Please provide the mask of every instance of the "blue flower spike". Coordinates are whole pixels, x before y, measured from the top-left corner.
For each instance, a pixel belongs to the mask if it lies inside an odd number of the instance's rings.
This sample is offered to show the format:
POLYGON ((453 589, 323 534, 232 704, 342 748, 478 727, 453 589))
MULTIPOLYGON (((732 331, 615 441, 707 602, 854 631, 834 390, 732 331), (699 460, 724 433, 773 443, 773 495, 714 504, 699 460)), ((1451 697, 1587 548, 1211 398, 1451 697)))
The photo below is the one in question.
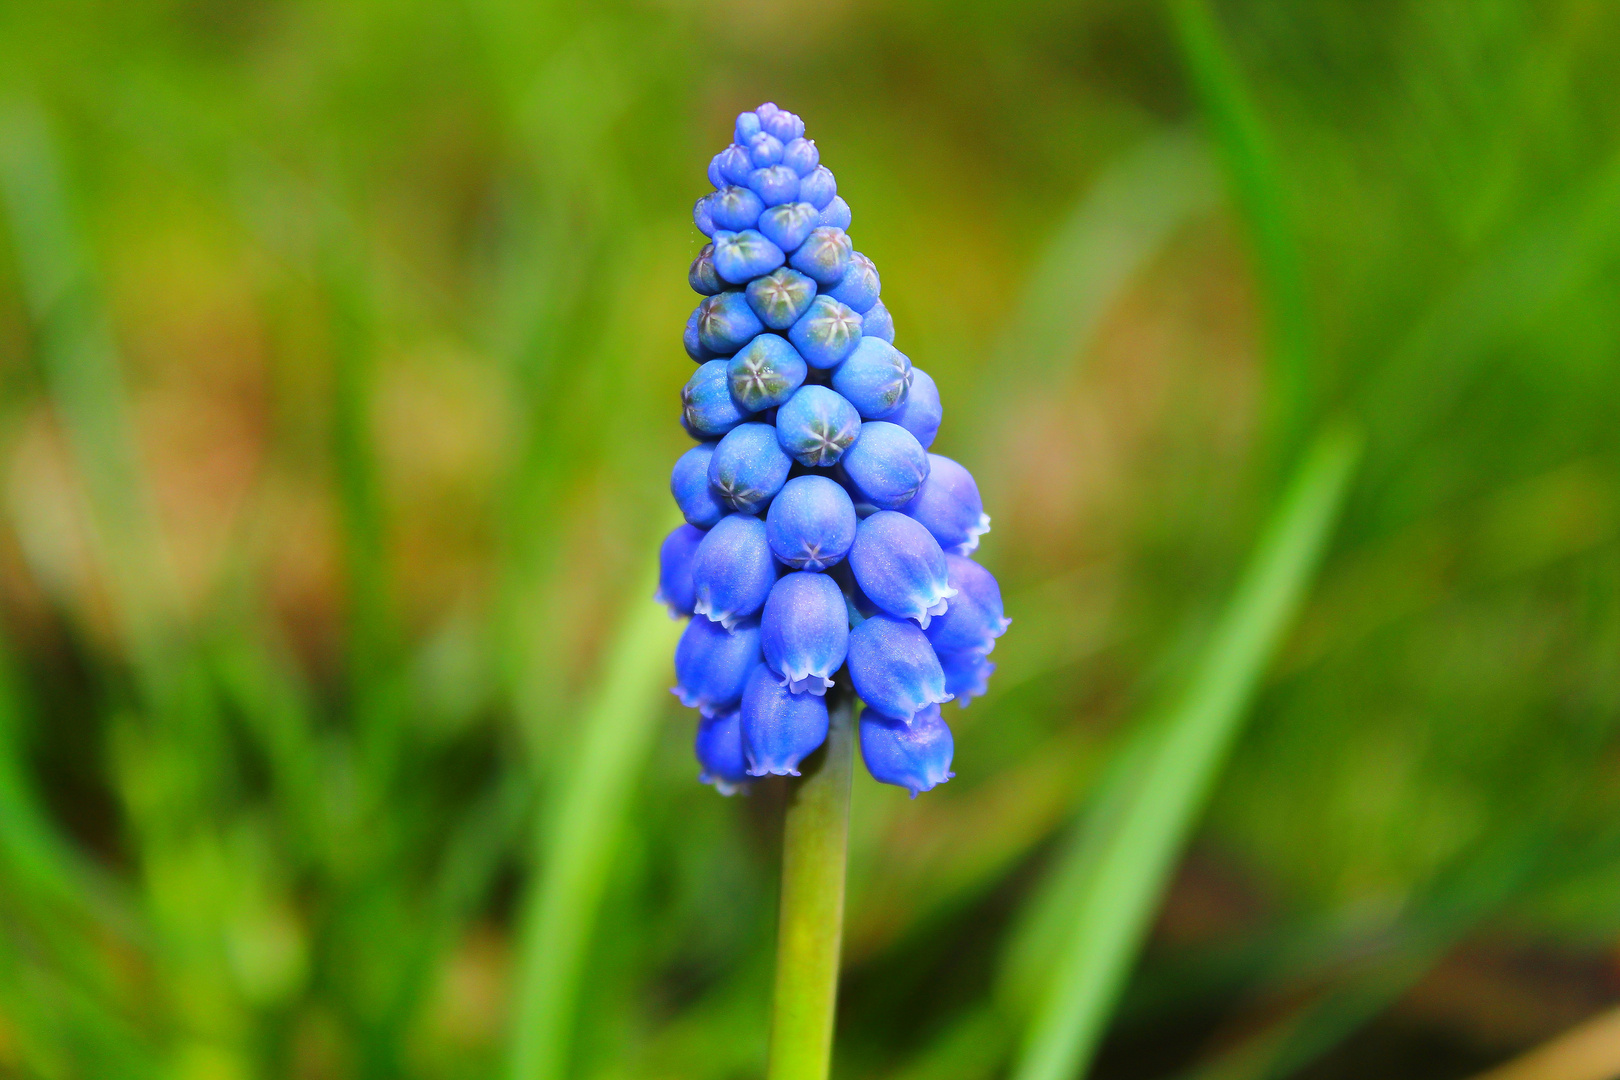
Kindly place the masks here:
POLYGON ((694 743, 702 781, 729 795, 768 775, 798 775, 802 762, 827 740, 831 707, 859 696, 861 754, 873 778, 918 794, 950 779, 954 745, 939 706, 983 696, 995 666, 987 657, 1008 625, 996 579, 971 558, 989 525, 975 481, 957 461, 929 452, 941 426, 939 386, 898 349, 877 266, 852 245, 850 207, 799 117, 769 102, 737 116, 731 143, 707 163, 709 190, 693 207, 695 225, 709 239, 688 268, 688 285, 703 298, 683 328, 683 347, 699 366, 682 391, 682 425, 700 443, 680 456, 671 473, 670 490, 685 519, 660 545, 658 598, 675 618, 690 618, 675 652, 676 696, 702 714, 694 743))
POLYGON ((847 606, 842 592, 833 580, 820 572, 802 571, 788 574, 777 581, 766 601, 761 618, 761 641, 767 665, 791 692, 822 696, 834 683, 833 674, 842 666, 846 657, 849 632, 847 606))
POLYGON ((879 781, 908 789, 912 798, 952 778, 950 767, 954 751, 954 739, 936 704, 920 712, 908 723, 881 715, 868 708, 862 712, 859 732, 863 760, 872 776, 879 781))
MULTIPOLYGON (((933 622, 946 614, 958 592, 950 582, 947 561, 937 542, 919 522, 893 511, 878 511, 861 522, 848 557, 856 581, 867 598, 890 616, 915 620, 921 629, 928 630, 933 622)), ((966 622, 960 636, 971 636, 979 630, 978 621, 966 622)), ((1000 615, 999 592, 995 596, 996 616, 1000 615)), ((971 647, 978 644, 977 638, 958 647, 971 647)))

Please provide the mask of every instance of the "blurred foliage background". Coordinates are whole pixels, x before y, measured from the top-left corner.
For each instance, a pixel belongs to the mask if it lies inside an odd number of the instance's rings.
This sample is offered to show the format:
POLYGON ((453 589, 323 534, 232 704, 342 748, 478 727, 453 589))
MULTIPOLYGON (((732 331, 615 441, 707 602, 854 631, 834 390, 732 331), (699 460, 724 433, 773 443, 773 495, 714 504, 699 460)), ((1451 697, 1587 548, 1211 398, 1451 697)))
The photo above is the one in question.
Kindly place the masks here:
MULTIPOLYGON (((802 114, 854 210, 853 237, 881 268, 901 347, 938 380, 947 414, 937 448, 976 471, 996 528, 982 548, 1014 618, 990 697, 954 711, 957 779, 918 801, 857 778, 837 1076, 963 1079, 1007 1075, 1022 1029, 1008 946, 1115 748, 1181 688, 1309 430, 1328 417, 1353 417, 1367 448, 1309 599, 1276 656, 1111 1024, 1095 1076, 1466 1076, 1620 1000, 1620 424, 1620 9, 1597 0, 1221 0, 1212 14, 1229 66, 1202 69, 1169 9, 1133 0, 826 4, 369 0, 65 0, 0 5, 0 627, 0 1077, 451 1078, 507 1075, 509 1032, 522 1027, 520 915, 616 641, 646 640, 646 562, 671 518, 666 472, 686 441, 676 421, 694 198, 736 112, 770 98, 802 114)), ((759 1075, 767 1039, 779 790, 726 800, 695 782, 691 717, 662 695, 663 667, 636 699, 656 711, 647 754, 626 754, 617 830, 581 842, 602 854, 600 908, 575 934, 584 975, 561 1076, 729 1079, 759 1075)))

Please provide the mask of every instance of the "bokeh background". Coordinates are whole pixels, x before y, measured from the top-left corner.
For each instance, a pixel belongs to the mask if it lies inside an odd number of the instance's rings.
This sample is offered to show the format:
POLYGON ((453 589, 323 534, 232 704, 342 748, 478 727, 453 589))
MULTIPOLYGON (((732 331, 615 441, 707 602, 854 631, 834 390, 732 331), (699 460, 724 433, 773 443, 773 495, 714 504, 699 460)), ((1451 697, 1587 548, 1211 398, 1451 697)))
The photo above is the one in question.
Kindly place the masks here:
MULTIPOLYGON (((1275 654, 1110 1025, 1095 1076, 1466 1077, 1620 1001, 1620 66, 1620 9, 1599 0, 1220 0, 1210 14, 1226 59, 1198 63, 1170 8, 1131 0, 819 4, 470 0, 65 0, 0 7, 0 1077, 465 1078, 507 1075, 525 899, 543 871, 543 836, 614 648, 650 604, 645 567, 671 517, 667 470, 687 442, 676 421, 695 197, 737 111, 771 99, 803 115, 854 211, 853 237, 880 268, 900 347, 937 378, 947 417, 936 448, 974 469, 996 526, 982 548, 1013 618, 989 697, 946 713, 957 734, 956 779, 918 800, 857 777, 836 1076, 962 1079, 1006 1076, 1021 1030, 1006 971, 1019 926, 1107 762, 1139 726, 1181 691, 1310 431, 1347 418, 1366 446, 1309 595, 1275 654)), ((780 791, 724 800, 695 781, 691 716, 660 694, 646 753, 632 753, 583 964, 565 1075, 729 1080, 761 1075, 767 1038, 780 791)))

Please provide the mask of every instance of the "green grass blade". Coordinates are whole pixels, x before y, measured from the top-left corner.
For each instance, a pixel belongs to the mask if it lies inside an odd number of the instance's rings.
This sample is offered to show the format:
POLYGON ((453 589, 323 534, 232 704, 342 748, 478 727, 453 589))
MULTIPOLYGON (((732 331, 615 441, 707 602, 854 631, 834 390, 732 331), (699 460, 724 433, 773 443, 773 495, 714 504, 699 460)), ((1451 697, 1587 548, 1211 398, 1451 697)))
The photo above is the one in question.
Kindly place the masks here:
POLYGON ((656 580, 656 558, 634 588, 596 685, 595 696, 584 710, 576 753, 569 767, 552 770, 561 782, 552 811, 538 819, 534 848, 536 875, 524 905, 508 1069, 510 1080, 550 1080, 565 1075, 584 962, 610 867, 632 800, 630 788, 650 753, 670 674, 670 658, 681 628, 652 597, 656 580))
POLYGON ((1082 1072, 1091 1058, 1167 878, 1232 743, 1268 659, 1301 602, 1344 499, 1359 450, 1358 437, 1337 426, 1320 436, 1297 472, 1196 669, 1188 691, 1149 744, 1133 750, 1140 762, 1105 804, 1107 824, 1084 835, 1069 861, 1084 868, 1058 876, 1069 890, 1054 899, 1072 919, 1046 991, 1040 997, 1015 1076, 1017 1080, 1066 1080, 1082 1072))
POLYGON ((1269 376, 1268 423, 1278 461, 1287 460, 1304 437, 1314 409, 1315 331, 1304 268, 1277 163, 1279 158, 1237 63, 1206 0, 1174 0, 1172 11, 1186 66, 1225 165, 1232 195, 1247 223, 1268 322, 1272 371, 1269 376))

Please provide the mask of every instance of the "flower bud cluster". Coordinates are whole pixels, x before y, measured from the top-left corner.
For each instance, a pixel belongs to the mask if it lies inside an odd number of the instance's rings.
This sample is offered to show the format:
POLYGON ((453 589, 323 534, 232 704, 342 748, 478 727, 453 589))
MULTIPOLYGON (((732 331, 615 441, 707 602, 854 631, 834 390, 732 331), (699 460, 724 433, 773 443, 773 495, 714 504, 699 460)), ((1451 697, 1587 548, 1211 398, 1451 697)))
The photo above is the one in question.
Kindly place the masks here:
POLYGON ((850 242, 851 211, 799 117, 768 103, 736 118, 735 141, 709 163, 712 192, 697 200, 693 219, 709 240, 690 267, 689 284, 702 298, 686 324, 684 347, 699 367, 682 391, 682 424, 698 443, 675 463, 670 489, 686 520, 662 543, 659 597, 676 617, 692 616, 675 652, 676 696, 702 714, 696 744, 703 779, 728 793, 756 776, 789 774, 826 740, 829 723, 827 694, 841 683, 863 700, 859 744, 874 778, 920 793, 950 778, 953 741, 939 706, 984 694, 993 665, 987 658, 1007 624, 996 579, 970 557, 989 526, 976 484, 960 463, 929 452, 942 420, 941 402, 934 381, 897 349, 876 266, 850 242))

